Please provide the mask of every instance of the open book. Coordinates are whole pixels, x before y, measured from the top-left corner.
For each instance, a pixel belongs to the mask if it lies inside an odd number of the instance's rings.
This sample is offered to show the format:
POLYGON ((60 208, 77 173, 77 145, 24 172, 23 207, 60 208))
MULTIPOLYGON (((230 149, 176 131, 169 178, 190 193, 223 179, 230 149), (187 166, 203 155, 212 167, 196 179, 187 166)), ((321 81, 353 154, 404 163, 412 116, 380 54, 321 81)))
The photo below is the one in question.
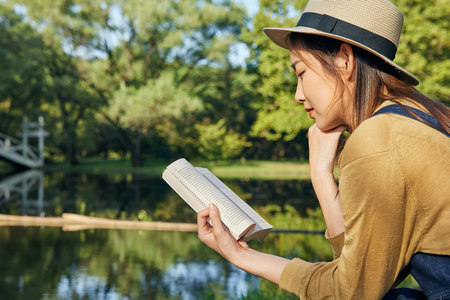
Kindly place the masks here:
POLYGON ((186 159, 181 158, 169 165, 163 173, 162 177, 171 187, 186 202, 197 212, 206 208, 212 203, 218 207, 223 224, 227 227, 236 240, 240 239, 247 241, 256 238, 262 241, 273 227, 268 223, 254 210, 219 179, 207 169, 192 166, 186 159))

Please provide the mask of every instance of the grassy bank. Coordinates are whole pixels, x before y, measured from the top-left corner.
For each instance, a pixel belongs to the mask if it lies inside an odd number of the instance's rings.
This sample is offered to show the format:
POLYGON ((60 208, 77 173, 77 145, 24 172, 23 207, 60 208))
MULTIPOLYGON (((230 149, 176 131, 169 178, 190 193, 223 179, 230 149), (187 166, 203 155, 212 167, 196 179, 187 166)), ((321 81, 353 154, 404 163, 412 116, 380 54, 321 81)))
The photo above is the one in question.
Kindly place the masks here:
MULTIPOLYGON (((266 161, 252 160, 238 161, 224 161, 216 162, 194 161, 190 162, 194 165, 208 168, 219 177, 224 178, 240 178, 263 179, 300 179, 305 180, 309 179, 309 171, 308 164, 303 162, 287 161, 266 161)), ((130 160, 112 160, 91 159, 87 160, 82 160, 79 165, 71 166, 67 163, 55 163, 42 168, 46 171, 82 172, 91 173, 113 173, 142 174, 150 176, 161 176, 163 171, 170 161, 145 161, 142 167, 132 167, 130 160)))

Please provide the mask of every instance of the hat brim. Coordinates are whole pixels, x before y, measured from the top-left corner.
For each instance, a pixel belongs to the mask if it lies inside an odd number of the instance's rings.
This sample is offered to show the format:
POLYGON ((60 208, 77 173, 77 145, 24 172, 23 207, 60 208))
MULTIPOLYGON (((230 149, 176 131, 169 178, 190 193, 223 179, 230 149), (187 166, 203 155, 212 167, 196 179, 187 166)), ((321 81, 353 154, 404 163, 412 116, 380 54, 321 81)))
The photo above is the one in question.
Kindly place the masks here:
POLYGON ((281 47, 289 50, 290 49, 287 42, 287 38, 290 33, 298 33, 318 35, 335 39, 345 42, 349 44, 354 45, 367 51, 380 58, 387 64, 391 67, 394 75, 408 84, 414 86, 419 84, 419 80, 413 75, 404 69, 393 62, 393 61, 370 48, 364 45, 347 38, 336 35, 326 32, 321 31, 313 28, 308 27, 298 26, 299 27, 285 28, 264 28, 263 30, 266 35, 276 44, 281 47))

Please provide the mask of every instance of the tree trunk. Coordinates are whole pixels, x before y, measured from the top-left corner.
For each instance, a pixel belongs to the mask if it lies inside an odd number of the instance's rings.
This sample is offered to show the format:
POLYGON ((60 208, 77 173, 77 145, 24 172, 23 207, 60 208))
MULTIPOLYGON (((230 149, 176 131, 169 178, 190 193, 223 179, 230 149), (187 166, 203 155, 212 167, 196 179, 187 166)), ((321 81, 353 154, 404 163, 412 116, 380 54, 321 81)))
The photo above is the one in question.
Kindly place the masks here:
POLYGON ((118 122, 110 118, 107 114, 103 112, 102 114, 111 125, 117 129, 124 144, 126 150, 130 153, 131 157, 132 166, 137 167, 142 166, 141 149, 141 142, 142 134, 138 131, 134 132, 130 129, 121 127, 118 122), (136 137, 135 141, 133 138, 134 134, 136 137))
POLYGON ((62 114, 61 113, 62 118, 63 128, 63 133, 64 139, 63 137, 64 144, 63 146, 65 154, 66 159, 70 164, 71 165, 78 165, 79 163, 76 153, 76 140, 77 138, 76 131, 71 125, 69 122, 66 112, 63 110, 61 110, 62 114))
POLYGON ((76 148, 75 141, 72 139, 77 139, 72 136, 68 136, 67 141, 68 141, 66 151, 66 158, 72 166, 80 164, 79 163, 79 162, 76 155, 76 148))
POLYGON ((130 152, 131 152, 131 156, 132 166, 134 167, 138 167, 142 166, 141 149, 141 133, 139 132, 137 132, 135 143, 131 148, 132 148, 130 152))

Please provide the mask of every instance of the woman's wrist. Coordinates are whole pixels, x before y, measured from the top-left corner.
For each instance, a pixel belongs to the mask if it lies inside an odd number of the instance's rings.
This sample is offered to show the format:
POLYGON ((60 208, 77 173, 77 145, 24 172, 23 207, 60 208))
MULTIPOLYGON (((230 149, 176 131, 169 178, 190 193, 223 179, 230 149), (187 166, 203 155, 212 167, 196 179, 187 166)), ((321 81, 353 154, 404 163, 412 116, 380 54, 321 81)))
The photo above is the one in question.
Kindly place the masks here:
POLYGON ((334 236, 344 231, 344 222, 343 218, 342 209, 340 203, 338 188, 336 181, 334 177, 333 173, 328 171, 329 172, 320 172, 311 174, 311 179, 315 193, 320 204, 327 228, 330 234, 330 235, 334 236))
POLYGON ((251 250, 253 249, 249 248, 242 248, 237 251, 235 251, 233 255, 228 259, 231 263, 237 267, 245 270, 245 267, 246 263, 251 255, 252 251, 251 250))
POLYGON ((245 261, 245 257, 248 256, 248 250, 251 248, 247 247, 241 247, 235 249, 226 256, 224 256, 224 258, 237 267, 242 269, 243 262, 245 261))
POLYGON ((328 205, 326 204, 334 201, 338 192, 338 187, 335 179, 333 173, 323 173, 322 175, 318 175, 310 178, 316 195, 318 200, 322 207, 322 209, 328 208, 322 204, 328 205))
POLYGON ((310 174, 311 178, 311 181, 314 187, 319 186, 322 184, 326 183, 327 184, 331 182, 335 184, 337 184, 336 183, 333 172, 329 170, 311 170, 310 174))
POLYGON ((285 258, 274 255, 269 254, 258 251, 251 248, 244 248, 239 251, 239 256, 229 260, 232 264, 241 269, 245 271, 255 275, 266 279, 276 284, 279 284, 280 278, 283 271, 286 266, 291 260, 285 258))

